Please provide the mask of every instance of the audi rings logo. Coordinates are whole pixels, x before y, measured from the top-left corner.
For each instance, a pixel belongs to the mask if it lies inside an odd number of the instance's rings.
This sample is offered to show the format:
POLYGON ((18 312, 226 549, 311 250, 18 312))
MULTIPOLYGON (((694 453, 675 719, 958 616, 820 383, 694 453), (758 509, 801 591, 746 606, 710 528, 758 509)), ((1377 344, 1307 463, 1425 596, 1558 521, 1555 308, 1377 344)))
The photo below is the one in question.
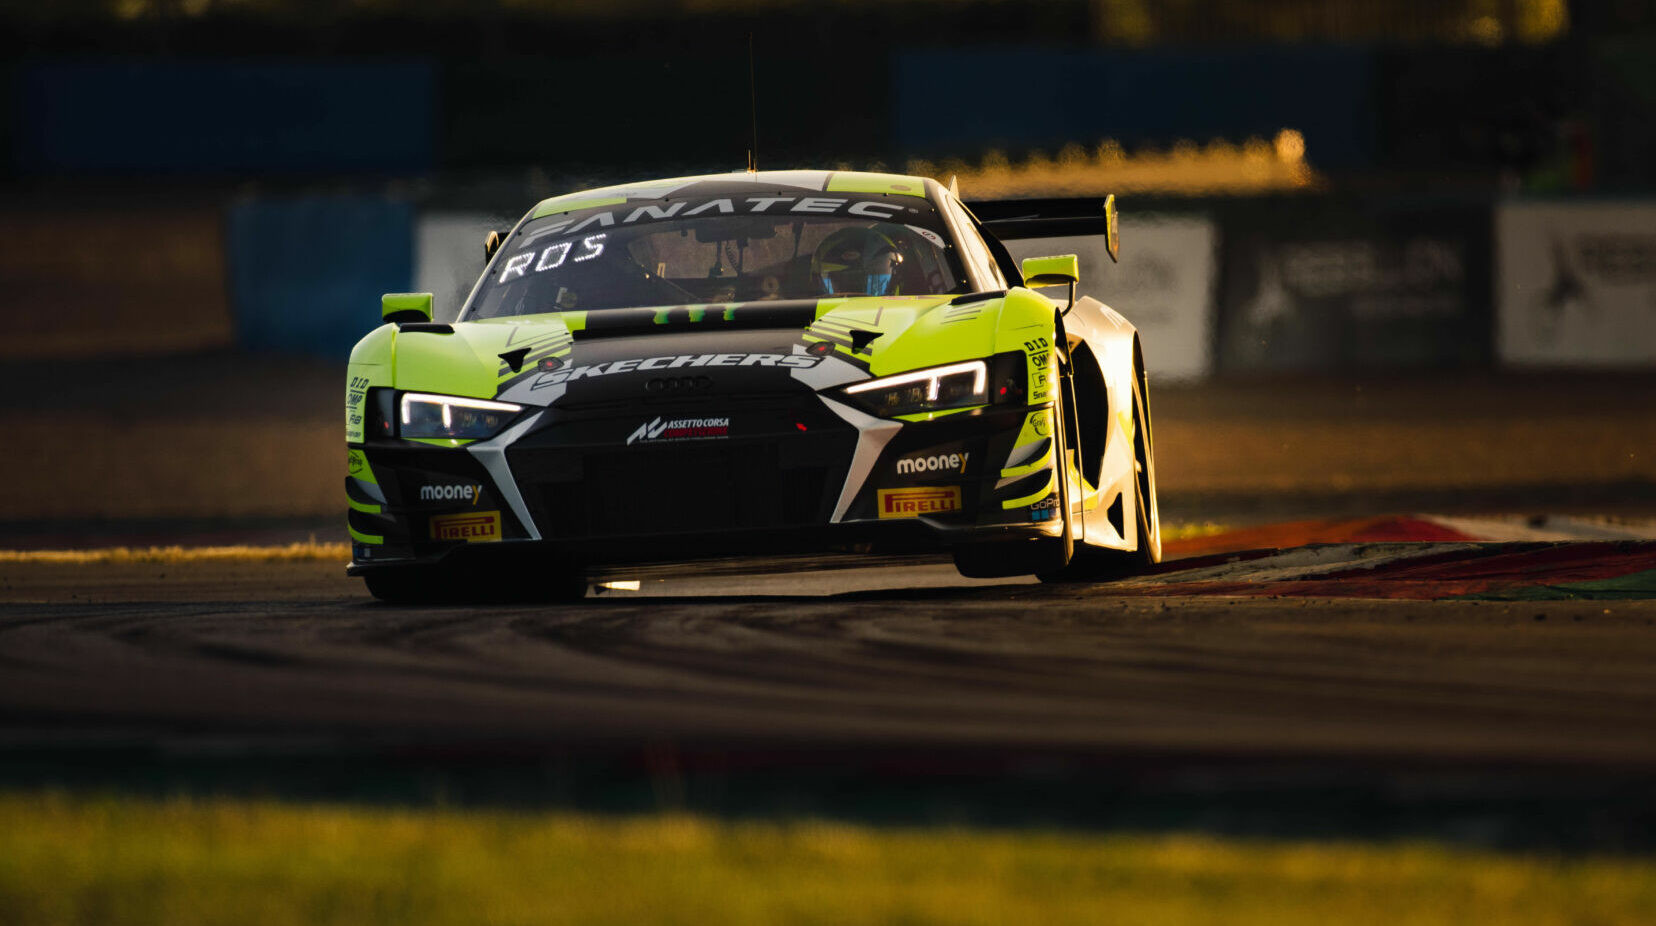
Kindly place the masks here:
POLYGON ((711 377, 703 375, 696 376, 660 377, 650 379, 645 385, 645 390, 652 394, 688 394, 708 390, 712 385, 711 377))

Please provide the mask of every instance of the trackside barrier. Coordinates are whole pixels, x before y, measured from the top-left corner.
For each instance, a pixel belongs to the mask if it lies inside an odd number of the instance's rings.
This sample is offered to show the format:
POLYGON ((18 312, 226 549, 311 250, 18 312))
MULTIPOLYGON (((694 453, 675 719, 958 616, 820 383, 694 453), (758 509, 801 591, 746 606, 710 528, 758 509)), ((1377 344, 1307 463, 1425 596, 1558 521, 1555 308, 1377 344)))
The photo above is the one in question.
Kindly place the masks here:
POLYGON ((1502 203, 1496 209, 1498 305, 1496 342, 1499 360, 1505 367, 1656 367, 1656 201, 1585 202, 1560 200, 1502 203))
POLYGON ((409 203, 370 197, 311 197, 288 201, 249 201, 232 205, 227 216, 229 272, 238 342, 243 348, 344 358, 353 344, 379 322, 380 295, 388 291, 406 291, 413 280, 414 207, 409 203))
POLYGON ((1491 271, 1489 210, 1485 203, 1401 204, 1385 201, 1321 198, 1235 201, 1220 206, 1223 257, 1215 342, 1218 373, 1404 370, 1487 367, 1491 361, 1491 271))

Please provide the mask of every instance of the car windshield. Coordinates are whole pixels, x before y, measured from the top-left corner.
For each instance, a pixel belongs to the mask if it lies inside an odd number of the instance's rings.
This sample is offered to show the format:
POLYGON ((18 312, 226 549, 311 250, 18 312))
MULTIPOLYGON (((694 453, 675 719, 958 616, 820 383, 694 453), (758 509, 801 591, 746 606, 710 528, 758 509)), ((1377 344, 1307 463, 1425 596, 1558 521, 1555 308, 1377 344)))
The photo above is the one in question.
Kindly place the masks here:
POLYGON ((465 315, 475 319, 562 311, 864 295, 925 295, 967 292, 970 287, 935 209, 923 198, 909 196, 789 195, 781 194, 688 198, 614 204, 530 220, 496 254, 465 315))

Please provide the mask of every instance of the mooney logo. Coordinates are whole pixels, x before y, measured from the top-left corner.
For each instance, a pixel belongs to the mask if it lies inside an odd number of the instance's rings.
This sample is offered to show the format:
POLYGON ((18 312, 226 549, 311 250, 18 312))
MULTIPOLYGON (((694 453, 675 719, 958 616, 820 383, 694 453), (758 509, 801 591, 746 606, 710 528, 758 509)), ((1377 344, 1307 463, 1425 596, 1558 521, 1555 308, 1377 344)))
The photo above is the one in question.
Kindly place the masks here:
POLYGON ((500 514, 497 510, 459 515, 448 515, 433 517, 430 521, 431 539, 443 541, 489 542, 501 540, 500 514))
POLYGON ((821 362, 819 357, 807 355, 791 355, 772 353, 728 353, 724 354, 672 355, 575 366, 543 374, 537 382, 537 387, 622 373, 656 371, 698 367, 756 367, 811 368, 821 362))
POLYGON ((925 456, 916 456, 899 459, 896 464, 896 472, 901 475, 949 470, 965 473, 969 453, 963 452, 925 456))
POLYGON ((915 489, 878 489, 879 518, 912 517, 961 509, 961 492, 958 486, 915 489))
POLYGON ((665 419, 658 417, 641 425, 627 438, 626 445, 638 442, 728 438, 729 434, 729 418, 699 418, 665 419))
POLYGON ((420 488, 419 495, 420 501, 470 501, 475 505, 481 496, 481 485, 461 485, 451 484, 449 485, 425 485, 420 488))

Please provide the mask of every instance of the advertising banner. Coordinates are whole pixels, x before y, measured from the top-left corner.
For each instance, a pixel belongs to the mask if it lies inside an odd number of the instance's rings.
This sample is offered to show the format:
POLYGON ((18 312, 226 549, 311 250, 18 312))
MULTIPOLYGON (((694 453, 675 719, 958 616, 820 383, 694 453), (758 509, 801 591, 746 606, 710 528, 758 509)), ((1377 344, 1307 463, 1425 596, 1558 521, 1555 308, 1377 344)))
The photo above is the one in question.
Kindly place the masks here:
POLYGON ((1218 369, 1225 373, 1469 367, 1488 364, 1490 354, 1490 233, 1487 209, 1479 206, 1401 207, 1392 205, 1314 201, 1260 201, 1229 207, 1222 231, 1225 240, 1218 334, 1218 369))
POLYGON ((1506 203, 1497 208, 1498 282, 1497 357, 1503 366, 1647 367, 1656 365, 1656 203, 1574 203, 1506 203))
MULTIPOLYGON (((1119 265, 1111 262, 1102 236, 1031 239, 1006 242, 1014 258, 1073 253, 1078 254, 1080 275, 1079 294, 1090 296, 1121 312, 1140 332, 1147 371, 1154 381, 1200 379, 1212 370, 1211 351, 1217 236, 1216 224, 1208 217, 1124 214, 1120 220, 1122 240, 1119 265)), ((1060 288, 1043 291, 1053 299, 1065 298, 1060 288)))

